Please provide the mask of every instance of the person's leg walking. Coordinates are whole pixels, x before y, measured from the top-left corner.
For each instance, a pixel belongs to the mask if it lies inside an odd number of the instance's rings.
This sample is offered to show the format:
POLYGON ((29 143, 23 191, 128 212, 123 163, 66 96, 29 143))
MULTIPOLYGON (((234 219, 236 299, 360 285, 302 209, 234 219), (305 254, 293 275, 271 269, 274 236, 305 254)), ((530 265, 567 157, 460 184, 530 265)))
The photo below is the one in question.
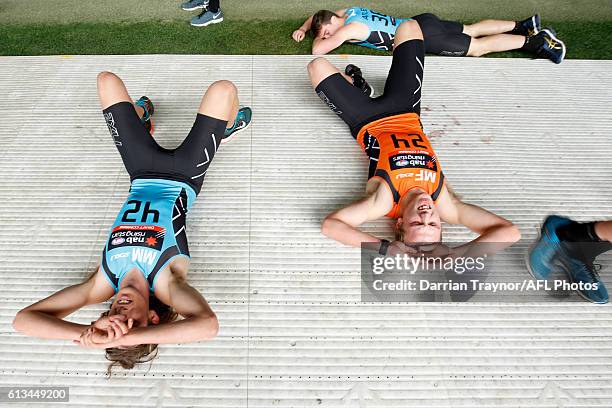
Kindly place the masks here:
POLYGON ((216 13, 219 11, 220 7, 220 0, 210 0, 208 6, 208 10, 212 12, 212 13, 216 13))
POLYGON ((218 23, 222 22, 224 18, 223 13, 220 7, 220 0, 210 0, 205 8, 201 14, 192 18, 191 23, 192 26, 200 27, 204 27, 209 25, 218 23))

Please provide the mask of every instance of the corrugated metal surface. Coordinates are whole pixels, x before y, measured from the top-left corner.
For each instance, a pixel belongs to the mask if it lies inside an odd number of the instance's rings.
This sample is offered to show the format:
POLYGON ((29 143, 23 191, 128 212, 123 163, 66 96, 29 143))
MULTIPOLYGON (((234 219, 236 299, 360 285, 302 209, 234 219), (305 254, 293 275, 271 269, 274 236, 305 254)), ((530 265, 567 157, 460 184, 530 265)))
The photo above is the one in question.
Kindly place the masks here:
MULTIPOLYGON (((195 56, 93 56, 84 57, 0 57, 0 191, 4 200, 0 208, 0 277, 4 285, 0 306, 0 385, 54 384, 71 386, 71 406, 249 407, 612 407, 612 315, 607 307, 596 307, 570 298, 558 300, 541 296, 541 303, 458 304, 436 303, 381 304, 360 302, 359 253, 321 237, 318 224, 325 214, 363 194, 366 161, 345 127, 311 91, 306 74, 307 57, 195 56), (189 281, 208 298, 220 319, 221 335, 213 342, 160 347, 160 357, 152 364, 105 380, 102 352, 77 348, 70 344, 26 338, 12 332, 10 321, 18 309, 86 276, 96 266, 107 231, 126 195, 129 182, 99 111, 95 90, 95 74, 110 69, 124 78, 134 98, 146 93, 156 104, 156 139, 167 148, 177 145, 188 132, 203 90, 215 79, 230 79, 238 86, 242 102, 254 108, 253 128, 222 148, 208 174, 203 192, 188 219, 192 262, 189 281)), ((422 118, 451 184, 462 198, 510 218, 519 225, 526 242, 535 237, 537 224, 548 213, 557 212, 584 220, 612 215, 611 162, 612 106, 612 62, 567 61, 560 65, 532 60, 427 58, 422 118)), ((382 89, 390 59, 386 57, 352 57, 376 89, 382 89)), ((515 257, 504 260, 503 275, 525 277, 525 268, 515 257)), ((450 241, 471 237, 463 228, 446 227, 445 236, 450 241)), ((75 320, 92 319, 107 306, 101 305, 75 313, 75 320)), ((367 230, 383 234, 390 232, 387 220, 368 224, 367 230)), ((334 63, 347 64, 349 57, 333 56, 334 63)))

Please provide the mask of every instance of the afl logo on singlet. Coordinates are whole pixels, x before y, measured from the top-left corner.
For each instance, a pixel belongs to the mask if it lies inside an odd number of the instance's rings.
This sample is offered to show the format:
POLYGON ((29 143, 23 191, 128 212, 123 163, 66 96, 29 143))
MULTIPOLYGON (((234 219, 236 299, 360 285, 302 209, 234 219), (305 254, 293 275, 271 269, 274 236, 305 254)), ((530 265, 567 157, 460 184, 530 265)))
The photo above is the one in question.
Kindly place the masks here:
POLYGON ((408 165, 410 163, 406 160, 399 160, 395 163, 396 165, 396 166, 400 167, 404 167, 408 165))
POLYGON ((123 244, 125 242, 125 238, 121 237, 120 237, 113 239, 111 242, 111 244, 115 246, 123 244))

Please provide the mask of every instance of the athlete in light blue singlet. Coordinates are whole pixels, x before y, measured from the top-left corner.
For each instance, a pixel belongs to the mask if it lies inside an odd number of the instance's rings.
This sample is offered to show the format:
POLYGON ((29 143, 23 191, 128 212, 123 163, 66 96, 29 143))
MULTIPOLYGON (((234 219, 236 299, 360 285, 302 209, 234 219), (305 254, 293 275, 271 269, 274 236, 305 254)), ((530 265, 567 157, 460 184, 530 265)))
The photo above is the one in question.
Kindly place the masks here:
POLYGON ((349 43, 383 51, 392 51, 395 34, 401 23, 416 19, 421 29, 426 53, 447 56, 481 56, 489 53, 520 49, 542 58, 547 58, 556 63, 560 63, 564 58, 566 49, 562 41, 557 38, 553 30, 541 27, 539 14, 534 15, 522 21, 488 19, 471 24, 465 24, 455 21, 444 20, 431 13, 424 13, 408 18, 397 18, 363 7, 355 6, 334 11, 328 10, 320 10, 306 19, 302 25, 292 33, 292 38, 299 43, 309 31, 313 37, 312 53, 318 55, 326 54, 345 43, 349 43))
POLYGON ((148 281, 150 290, 154 292, 155 277, 175 256, 189 256, 185 225, 186 214, 195 200, 197 193, 188 185, 181 182, 162 179, 137 179, 132 183, 129 195, 117 217, 111 229, 102 257, 102 267, 113 288, 117 292, 122 279, 128 271, 137 268, 148 281))
POLYGON ((251 110, 247 107, 240 108, 237 88, 229 81, 222 80, 212 83, 205 92, 189 134, 176 149, 167 149, 160 146, 153 137, 153 119, 154 107, 150 99, 144 96, 134 102, 121 79, 113 73, 105 71, 98 75, 97 88, 104 119, 131 181, 129 193, 110 230, 102 255, 101 266, 82 282, 62 289, 18 312, 13 323, 16 331, 40 338, 69 340, 83 347, 104 349, 106 359, 112 361, 109 371, 116 363, 127 369, 151 359, 158 344, 185 343, 213 339, 220 329, 216 315, 201 293, 188 283, 189 251, 185 227, 187 214, 201 190, 205 176, 220 146, 248 127, 251 121, 251 110), (78 323, 65 318, 85 305, 102 303, 110 299, 110 307, 91 323, 78 323))
POLYGON ((351 7, 346 10, 347 17, 345 21, 345 25, 355 22, 359 22, 367 25, 370 31, 369 37, 366 40, 352 43, 370 48, 389 51, 393 50, 393 42, 397 28, 401 23, 411 19, 402 19, 393 17, 361 7, 351 7))

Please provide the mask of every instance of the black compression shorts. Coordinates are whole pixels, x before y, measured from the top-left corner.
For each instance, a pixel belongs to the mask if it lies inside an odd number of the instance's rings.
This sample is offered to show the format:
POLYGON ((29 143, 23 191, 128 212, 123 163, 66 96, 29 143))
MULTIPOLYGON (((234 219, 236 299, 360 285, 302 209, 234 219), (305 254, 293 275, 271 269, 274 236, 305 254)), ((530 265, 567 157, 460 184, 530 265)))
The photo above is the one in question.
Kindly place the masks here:
POLYGON ((465 56, 468 52, 471 41, 471 37, 463 32, 463 24, 458 22, 441 20, 435 15, 430 13, 424 13, 411 18, 418 22, 424 37, 425 49, 427 53, 445 56, 465 56))
POLYGON ((420 115, 421 87, 424 69, 424 46, 422 40, 410 40, 399 45, 393 52, 392 64, 385 85, 383 95, 376 98, 371 98, 360 90, 351 84, 339 73, 334 74, 324 79, 315 89, 320 98, 348 125, 354 137, 358 134, 359 130, 367 124, 382 118, 399 114, 414 112, 420 115))
POLYGON ((131 102, 119 102, 103 110, 106 122, 131 180, 142 178, 160 178, 184 182, 193 187, 197 195, 200 192, 205 173, 212 160, 223 137, 227 122, 198 113, 194 124, 185 140, 175 149, 166 149, 158 145, 152 136, 142 123, 131 102))

